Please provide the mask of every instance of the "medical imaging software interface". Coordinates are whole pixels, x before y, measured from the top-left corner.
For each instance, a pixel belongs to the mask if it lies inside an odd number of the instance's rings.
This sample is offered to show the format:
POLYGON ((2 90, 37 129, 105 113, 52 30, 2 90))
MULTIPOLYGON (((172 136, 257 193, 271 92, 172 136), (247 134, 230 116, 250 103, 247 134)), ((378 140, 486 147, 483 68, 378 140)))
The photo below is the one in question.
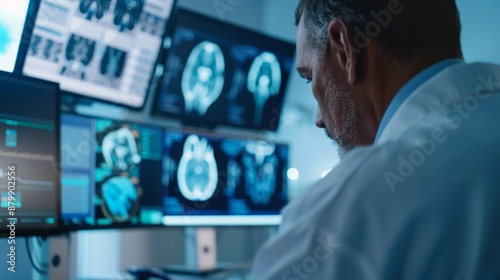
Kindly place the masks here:
POLYGON ((167 56, 164 83, 160 90, 157 102, 157 114, 169 117, 179 117, 192 124, 202 124, 213 125, 222 124, 248 128, 277 130, 278 120, 284 94, 295 51, 294 45, 277 40, 186 11, 180 11, 176 19, 172 37, 172 45, 167 56))
POLYGON ((15 218, 16 230, 35 230, 39 234, 39 230, 48 230, 58 228, 58 211, 59 175, 57 171, 58 151, 58 110, 57 105, 58 89, 56 84, 48 84, 30 79, 20 79, 1 74, 0 81, 2 88, 0 95, 0 152, 0 219, 1 225, 0 233, 7 230, 6 224, 11 224, 12 220, 6 220, 15 218))
POLYGON ((227 216, 278 215, 281 209, 287 202, 286 174, 288 159, 288 146, 261 141, 226 138, 217 138, 183 132, 166 131, 164 141, 163 174, 163 184, 165 188, 164 213, 168 219, 183 216, 227 216))
POLYGON ((12 73, 14 70, 18 55, 19 48, 28 11, 30 0, 18 0, 14 1, 10 0, 0 0, 0 70, 12 73))
POLYGON ((62 216, 65 227, 79 229, 88 228, 144 226, 161 224, 162 214, 162 187, 161 183, 162 161, 162 132, 161 128, 128 123, 124 123, 106 119, 97 119, 67 114, 63 114, 61 126, 62 198, 62 216))
POLYGON ((23 74, 60 83, 62 90, 114 103, 136 108, 142 108, 163 39, 164 31, 172 10, 173 0, 42 0, 40 6, 24 66, 23 74))

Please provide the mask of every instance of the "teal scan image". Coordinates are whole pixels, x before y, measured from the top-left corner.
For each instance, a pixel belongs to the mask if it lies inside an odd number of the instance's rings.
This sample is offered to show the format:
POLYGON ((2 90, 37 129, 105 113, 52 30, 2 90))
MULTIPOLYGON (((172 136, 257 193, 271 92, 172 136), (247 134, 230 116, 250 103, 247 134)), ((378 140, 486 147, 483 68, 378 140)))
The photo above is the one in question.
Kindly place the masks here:
POLYGON ((62 130, 67 132, 62 138, 63 180, 63 220, 68 228, 109 228, 160 225, 162 216, 161 201, 162 188, 161 183, 161 146, 162 132, 160 128, 146 126, 130 123, 119 122, 107 119, 95 119, 71 115, 63 115, 62 124, 62 130))
POLYGON ((18 0, 14 1, 8 0, 0 0, 0 63, 0 71, 13 72, 16 64, 19 48, 23 34, 24 27, 28 11, 30 0, 18 0))
POLYGON ((234 138, 227 138, 172 131, 167 131, 164 140, 163 184, 165 188, 164 213, 168 224, 172 221, 189 223, 181 217, 203 217, 203 223, 228 224, 226 218, 233 216, 238 216, 237 224, 245 224, 245 218, 257 217, 251 221, 256 222, 261 218, 265 224, 265 216, 279 215, 282 208, 288 201, 286 172, 288 164, 288 146, 269 142, 234 138))

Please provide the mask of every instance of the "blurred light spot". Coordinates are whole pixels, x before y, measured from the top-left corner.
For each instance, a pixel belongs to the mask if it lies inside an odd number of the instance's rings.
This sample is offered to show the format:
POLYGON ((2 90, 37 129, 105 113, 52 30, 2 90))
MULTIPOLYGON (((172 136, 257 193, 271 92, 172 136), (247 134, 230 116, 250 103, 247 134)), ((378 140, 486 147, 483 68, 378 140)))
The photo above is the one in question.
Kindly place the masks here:
POLYGON ((295 168, 290 168, 289 170, 288 168, 287 175, 290 180, 297 180, 299 177, 299 171, 295 168))

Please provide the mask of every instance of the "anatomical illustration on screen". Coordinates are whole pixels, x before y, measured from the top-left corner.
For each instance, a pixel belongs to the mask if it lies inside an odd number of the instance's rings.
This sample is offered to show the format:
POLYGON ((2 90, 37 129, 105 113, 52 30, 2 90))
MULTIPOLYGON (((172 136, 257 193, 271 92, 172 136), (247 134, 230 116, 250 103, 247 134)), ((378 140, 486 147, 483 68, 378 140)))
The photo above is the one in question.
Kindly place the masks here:
POLYGON ((59 62, 59 58, 62 51, 62 44, 53 40, 36 35, 32 36, 32 37, 28 52, 32 56, 40 58, 40 59, 56 63, 59 62))
POLYGON ((112 27, 121 32, 129 32, 135 29, 138 24, 145 5, 145 0, 80 0, 76 16, 84 18, 89 21, 94 21, 106 26, 112 27))
POLYGON ((164 29, 165 21, 163 20, 159 17, 148 12, 144 12, 141 16, 139 23, 140 28, 142 32, 148 33, 154 36, 161 36, 164 29))
POLYGON ((259 125, 262 120, 264 105, 270 97, 278 94, 281 86, 281 70, 279 62, 277 58, 274 54, 268 52, 264 52, 256 57, 251 66, 248 74, 247 83, 247 88, 249 92, 253 94, 255 105, 254 119, 253 121, 254 125, 259 125))
POLYGON ((93 20, 98 21, 102 19, 106 13, 108 13, 110 9, 111 4, 111 0, 80 0, 80 3, 78 9, 82 16, 86 18, 86 20, 93 21, 93 20))
POLYGON ((99 75, 96 79, 97 83, 110 87, 115 88, 120 88, 120 80, 122 76, 124 69, 127 53, 125 52, 108 46, 105 50, 100 62, 99 67, 99 75))
POLYGON ((120 125, 108 120, 97 120, 95 124, 97 136, 96 161, 96 170, 95 172, 97 196, 100 201, 100 208, 104 217, 108 218, 115 222, 126 222, 137 213, 142 190, 139 184, 139 167, 141 160, 139 141, 140 136, 138 131, 127 125, 120 125))
POLYGON ((85 80, 87 75, 87 69, 93 58, 96 51, 96 42, 78 35, 72 34, 69 39, 66 45, 65 54, 65 61, 61 69, 61 75, 81 80, 85 80))
POLYGON ((201 116, 205 114, 207 110, 220 96, 224 85, 224 77, 225 65, 223 53, 219 46, 209 41, 204 41, 199 44, 191 51, 182 75, 182 85, 181 85, 185 106, 185 110, 188 114, 193 112, 201 116))

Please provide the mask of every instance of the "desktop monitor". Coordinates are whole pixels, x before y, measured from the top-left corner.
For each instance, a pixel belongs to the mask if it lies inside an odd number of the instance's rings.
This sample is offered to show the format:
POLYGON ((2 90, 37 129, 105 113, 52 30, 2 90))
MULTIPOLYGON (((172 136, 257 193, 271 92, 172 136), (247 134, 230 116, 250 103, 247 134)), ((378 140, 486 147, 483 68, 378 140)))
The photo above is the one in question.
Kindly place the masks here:
POLYGON ((0 147, 0 236, 42 235, 56 233, 59 227, 59 197, 60 191, 58 162, 59 156, 59 92, 57 84, 19 76, 14 74, 0 73, 0 147))
POLYGON ((163 85, 157 87, 154 115, 180 119, 184 124, 209 127, 224 125, 250 129, 277 131, 280 114, 288 80, 293 63, 296 45, 185 10, 179 10, 172 25, 172 29, 169 33, 171 44, 167 51, 165 64, 163 85))
POLYGON ((163 173, 164 197, 163 204, 164 210, 163 224, 177 226, 187 225, 191 226, 276 225, 281 222, 280 210, 288 202, 286 173, 288 160, 288 146, 259 140, 252 140, 236 138, 225 138, 194 133, 167 130, 164 139, 163 173))
POLYGON ((162 212, 162 187, 161 183, 162 161, 162 128, 127 122, 123 122, 107 119, 93 118, 69 114, 63 114, 61 118, 61 152, 62 216, 63 228, 69 230, 115 228, 161 226, 162 212))
POLYGON ((26 23, 30 14, 29 11, 34 9, 34 1, 26 0, 18 0, 14 1, 10 0, 0 0, 0 70, 11 73, 14 72, 19 55, 26 23))
POLYGON ((23 70, 26 75, 60 83, 61 90, 90 98, 138 109, 142 108, 148 91, 152 76, 162 46, 166 28, 175 0, 94 0, 62 1, 42 0, 40 5, 23 70))

